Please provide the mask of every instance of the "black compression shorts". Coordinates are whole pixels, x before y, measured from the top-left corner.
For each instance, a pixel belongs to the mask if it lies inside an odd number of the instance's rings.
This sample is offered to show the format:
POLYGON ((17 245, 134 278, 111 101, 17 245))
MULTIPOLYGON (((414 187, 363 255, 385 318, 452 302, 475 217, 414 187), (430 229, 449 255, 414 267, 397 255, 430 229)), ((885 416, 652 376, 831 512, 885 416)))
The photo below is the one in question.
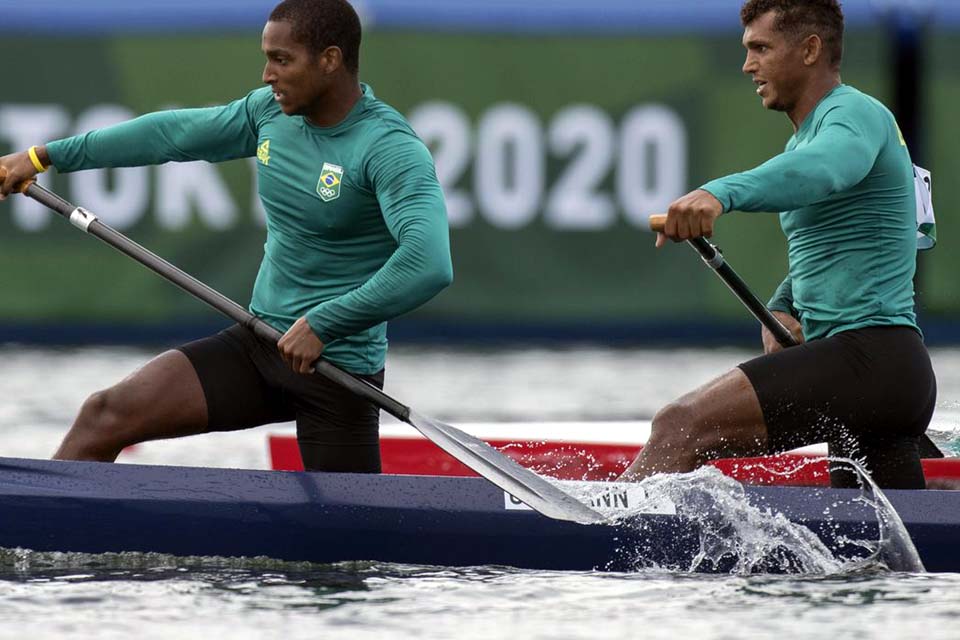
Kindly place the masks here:
MULTIPOLYGON (((879 487, 921 489, 925 486, 917 440, 925 431, 933 414, 936 397, 936 381, 927 351, 918 332, 908 327, 870 327, 845 332, 759 357, 739 365, 757 393, 767 428, 769 453, 773 453, 827 441, 831 455, 863 460, 879 487)), ((856 476, 841 465, 831 465, 831 485, 843 487, 857 487, 856 476)))
MULTIPOLYGON (((377 407, 321 375, 296 373, 284 362, 275 345, 268 344, 243 327, 236 325, 215 335, 186 344, 179 348, 189 359, 198 375, 207 402, 209 431, 231 431, 271 423, 295 420, 301 456, 306 470, 379 473, 381 469, 379 443, 379 411, 377 407)), ((356 376, 382 388, 385 374, 382 370, 371 376, 356 376)))

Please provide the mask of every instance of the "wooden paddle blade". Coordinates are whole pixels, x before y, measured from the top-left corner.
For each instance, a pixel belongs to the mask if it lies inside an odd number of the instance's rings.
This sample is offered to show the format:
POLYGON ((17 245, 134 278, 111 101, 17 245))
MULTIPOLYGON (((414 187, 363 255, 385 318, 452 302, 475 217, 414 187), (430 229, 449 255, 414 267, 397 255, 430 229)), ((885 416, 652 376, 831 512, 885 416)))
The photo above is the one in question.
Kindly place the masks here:
POLYGON ((422 416, 411 410, 407 422, 435 444, 482 476, 541 514, 551 518, 585 524, 595 524, 607 521, 603 515, 579 501, 556 486, 498 451, 485 442, 450 425, 422 416))

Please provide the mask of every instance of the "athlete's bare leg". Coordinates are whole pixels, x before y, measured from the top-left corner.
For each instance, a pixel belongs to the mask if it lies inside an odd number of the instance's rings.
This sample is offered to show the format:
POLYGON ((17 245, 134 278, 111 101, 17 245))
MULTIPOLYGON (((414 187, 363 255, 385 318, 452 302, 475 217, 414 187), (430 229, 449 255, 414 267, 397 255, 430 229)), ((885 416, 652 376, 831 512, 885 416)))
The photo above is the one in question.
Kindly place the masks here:
POLYGON ((171 350, 158 356, 117 384, 105 390, 94 393, 84 403, 74 423, 53 458, 67 460, 114 461, 124 447, 146 441, 203 433, 207 427, 207 411, 206 400, 199 380, 191 363, 181 351, 171 350))
POLYGON ((658 412, 653 421, 651 436, 638 457, 620 477, 620 481, 638 481, 658 473, 688 472, 715 458, 756 455, 766 452, 767 432, 758 398, 746 375, 739 369, 734 369, 674 401, 658 412))

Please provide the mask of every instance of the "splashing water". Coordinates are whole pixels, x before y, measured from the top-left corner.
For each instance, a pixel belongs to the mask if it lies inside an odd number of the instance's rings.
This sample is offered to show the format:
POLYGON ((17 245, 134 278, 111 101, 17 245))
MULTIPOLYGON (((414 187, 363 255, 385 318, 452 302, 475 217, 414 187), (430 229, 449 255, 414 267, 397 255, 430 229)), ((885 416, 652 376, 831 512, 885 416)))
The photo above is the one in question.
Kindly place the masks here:
MULTIPOLYGON (((679 567, 659 565, 649 544, 624 546, 616 565, 639 569, 723 572, 738 574, 777 573, 829 574, 883 568, 895 571, 924 572, 923 566, 903 524, 893 507, 860 465, 852 461, 843 461, 852 466, 862 478, 863 491, 851 500, 871 507, 876 514, 879 531, 878 539, 855 540, 842 538, 834 549, 809 528, 768 507, 759 507, 750 501, 742 484, 711 467, 703 467, 688 474, 662 474, 651 477, 638 484, 612 482, 602 494, 597 493, 598 483, 562 482, 564 489, 611 518, 611 522, 641 533, 650 514, 676 514, 697 524, 698 547, 688 565, 679 567)), ((835 500, 824 511, 828 521, 830 508, 841 505, 835 500)))
POLYGON ((922 573, 926 571, 918 552, 901 518, 885 495, 860 463, 852 459, 828 457, 829 462, 850 465, 857 474, 861 487, 861 495, 854 499, 872 507, 876 515, 879 529, 879 538, 876 544, 876 549, 871 559, 878 560, 891 570, 918 573, 922 573))
POLYGON ((936 411, 927 431, 927 436, 949 457, 960 456, 960 402, 953 401, 938 404, 936 411))
MULTIPOLYGON (((838 560, 816 535, 804 526, 793 523, 782 514, 763 510, 750 503, 745 494, 743 485, 713 468, 705 467, 690 474, 670 474, 655 476, 641 483, 648 494, 674 503, 678 514, 696 521, 699 527, 699 550, 687 570, 693 572, 728 566, 731 573, 740 574, 777 572, 798 573, 833 573, 843 569, 843 562, 838 560)), ((629 525, 630 515, 623 520, 629 525)))

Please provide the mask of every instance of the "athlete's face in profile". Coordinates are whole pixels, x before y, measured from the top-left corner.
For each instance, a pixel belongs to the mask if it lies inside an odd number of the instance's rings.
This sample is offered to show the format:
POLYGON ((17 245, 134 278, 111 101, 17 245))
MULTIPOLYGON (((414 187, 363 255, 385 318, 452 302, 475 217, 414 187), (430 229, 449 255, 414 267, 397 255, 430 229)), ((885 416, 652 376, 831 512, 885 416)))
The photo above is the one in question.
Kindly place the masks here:
POLYGON ((765 108, 780 111, 790 111, 796 103, 802 86, 805 71, 803 42, 794 42, 792 38, 774 28, 777 12, 771 11, 762 15, 746 26, 743 38, 743 44, 747 51, 743 72, 751 77, 765 108))
POLYGON ((284 21, 269 21, 265 26, 262 36, 262 49, 267 59, 263 74, 263 81, 273 88, 275 100, 286 115, 303 115, 308 116, 322 108, 322 99, 329 86, 331 74, 336 68, 331 62, 327 52, 316 54, 305 45, 294 40, 291 23, 284 21))

